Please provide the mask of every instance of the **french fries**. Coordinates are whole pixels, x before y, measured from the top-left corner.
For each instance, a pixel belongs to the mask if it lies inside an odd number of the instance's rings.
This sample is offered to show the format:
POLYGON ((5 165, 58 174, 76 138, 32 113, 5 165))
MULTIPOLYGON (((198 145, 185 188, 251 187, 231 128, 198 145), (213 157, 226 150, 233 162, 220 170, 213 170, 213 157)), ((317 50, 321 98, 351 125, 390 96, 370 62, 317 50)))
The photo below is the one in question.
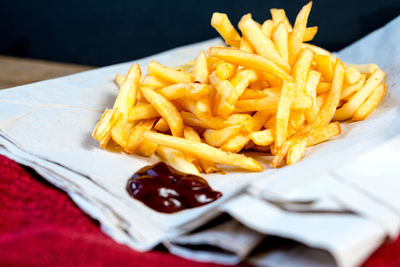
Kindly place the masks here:
POLYGON ((99 142, 101 148, 105 149, 110 140, 119 145, 123 151, 149 157, 156 154, 179 171, 193 174, 218 172, 217 164, 235 166, 248 171, 262 171, 264 166, 252 158, 237 153, 250 149, 275 156, 269 166, 276 167, 294 164, 307 154, 307 148, 333 138, 341 133, 341 127, 338 121, 348 120, 357 121, 366 119, 378 105, 386 93, 385 74, 376 64, 355 65, 344 63, 327 50, 309 43, 317 33, 318 26, 309 27, 307 23, 312 4, 311 1, 299 11, 293 28, 283 9, 270 9, 272 18, 268 18, 261 24, 255 21, 250 14, 243 15, 238 25, 241 35, 234 27, 226 14, 216 12, 212 15, 211 24, 224 39, 227 47, 210 47, 207 51, 203 51, 193 60, 179 67, 169 67, 152 60, 147 67, 147 75, 142 75, 138 65, 134 64, 126 75, 117 74, 114 80, 120 89, 112 109, 106 109, 96 126, 92 134, 99 142))

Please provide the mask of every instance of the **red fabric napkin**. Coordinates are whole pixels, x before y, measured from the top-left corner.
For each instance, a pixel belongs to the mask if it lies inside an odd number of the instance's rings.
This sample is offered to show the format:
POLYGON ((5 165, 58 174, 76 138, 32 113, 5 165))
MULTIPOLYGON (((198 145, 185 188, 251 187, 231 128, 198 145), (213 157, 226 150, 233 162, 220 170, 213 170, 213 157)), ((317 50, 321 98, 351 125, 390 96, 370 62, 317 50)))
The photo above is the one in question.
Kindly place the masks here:
MULTIPOLYGON (((153 251, 142 253, 134 251, 126 246, 117 243, 101 232, 97 223, 81 211, 70 199, 66 194, 49 184, 42 178, 33 172, 29 171, 8 158, 0 155, 0 266, 128 266, 172 266, 176 267, 183 266, 219 266, 212 264, 207 264, 186 260, 167 253, 153 251)), ((400 266, 400 238, 396 242, 382 246, 365 264, 365 266, 400 266)))

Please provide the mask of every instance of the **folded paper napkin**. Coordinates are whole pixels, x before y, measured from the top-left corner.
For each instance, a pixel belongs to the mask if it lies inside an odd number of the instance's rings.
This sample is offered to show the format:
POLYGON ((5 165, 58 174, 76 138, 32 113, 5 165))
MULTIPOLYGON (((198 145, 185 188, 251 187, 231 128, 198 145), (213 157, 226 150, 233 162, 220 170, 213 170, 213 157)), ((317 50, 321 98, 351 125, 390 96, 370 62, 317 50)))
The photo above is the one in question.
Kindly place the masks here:
MULTIPOLYGON (((101 231, 96 221, 92 220, 76 206, 66 194, 49 184, 41 177, 29 169, 22 167, 13 161, 0 155, 0 203, 4 203, 0 207, 0 227, 0 266, 120 266, 130 264, 137 266, 155 266, 159 267, 168 266, 219 266, 214 264, 197 263, 162 252, 138 252, 115 242, 101 231)), ((400 238, 394 242, 383 246, 366 261, 362 266, 400 266, 400 238)), ((301 254, 307 256, 303 247, 295 246, 275 253, 269 257, 267 263, 274 263, 269 266, 281 266, 289 256, 301 254)), ((265 255, 257 256, 265 260, 265 255)), ((194 253, 197 258, 198 254, 194 249, 194 253)), ((236 222, 232 227, 238 227, 236 222)))
MULTIPOLYGON (((400 228, 400 198, 396 190, 400 185, 398 177, 400 170, 400 111, 400 72, 400 16, 386 26, 339 52, 338 56, 345 62, 358 63, 376 63, 387 73, 388 94, 370 118, 361 122, 343 124, 343 133, 332 141, 318 145, 298 164, 274 170, 268 169, 261 173, 230 172, 226 175, 208 174, 206 178, 214 189, 223 192, 224 196, 209 205, 172 214, 160 214, 129 197, 125 190, 126 181, 134 171, 157 160, 101 150, 91 136, 91 132, 103 110, 111 106, 117 93, 117 88, 112 81, 115 74, 126 72, 132 62, 112 66, 61 78, 0 91, 0 153, 22 164, 33 168, 48 181, 65 191, 83 211, 99 221, 103 231, 115 240, 138 250, 149 250, 161 242, 173 253, 189 258, 232 264, 248 258, 253 250, 260 245, 265 236, 278 236, 299 242, 289 251, 282 250, 253 258, 254 262, 273 264, 305 263, 303 265, 335 264, 342 266, 357 266, 388 238, 396 238, 400 228), (229 220, 200 230, 197 228, 222 214, 229 214, 229 220)), ((203 50, 220 43, 218 39, 208 41, 172 50, 137 61, 143 70, 151 58, 169 66, 177 66, 190 60, 203 50)))

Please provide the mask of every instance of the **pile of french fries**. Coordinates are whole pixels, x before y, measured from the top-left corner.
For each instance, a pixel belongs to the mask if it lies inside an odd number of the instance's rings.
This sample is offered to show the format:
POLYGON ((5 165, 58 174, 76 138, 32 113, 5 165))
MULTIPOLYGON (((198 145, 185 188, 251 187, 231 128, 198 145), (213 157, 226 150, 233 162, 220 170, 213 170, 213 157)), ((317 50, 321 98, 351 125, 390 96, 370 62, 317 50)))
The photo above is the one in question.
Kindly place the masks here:
POLYGON ((263 166, 254 159, 238 152, 248 150, 260 151, 274 155, 270 167, 278 167, 285 164, 294 164, 302 158, 307 147, 320 143, 340 134, 341 128, 338 122, 350 119, 354 121, 364 120, 380 102, 386 92, 385 73, 374 64, 358 65, 344 64, 329 52, 309 43, 317 33, 318 27, 306 27, 312 3, 312 1, 300 9, 293 28, 282 9, 271 9, 272 19, 265 20, 262 25, 253 20, 250 14, 244 15, 238 24, 242 37, 233 26, 225 13, 213 13, 211 24, 222 36, 228 47, 209 47, 207 54, 203 51, 195 60, 177 68, 168 67, 152 60, 148 65, 146 75, 141 75, 140 65, 134 64, 125 76, 118 73, 115 80, 120 89, 112 110, 106 109, 93 132, 93 137, 99 141, 101 147, 105 148, 111 139, 127 153, 134 153, 149 157, 155 153, 180 171, 193 174, 217 172, 217 164, 235 166, 250 171, 263 171, 263 166))

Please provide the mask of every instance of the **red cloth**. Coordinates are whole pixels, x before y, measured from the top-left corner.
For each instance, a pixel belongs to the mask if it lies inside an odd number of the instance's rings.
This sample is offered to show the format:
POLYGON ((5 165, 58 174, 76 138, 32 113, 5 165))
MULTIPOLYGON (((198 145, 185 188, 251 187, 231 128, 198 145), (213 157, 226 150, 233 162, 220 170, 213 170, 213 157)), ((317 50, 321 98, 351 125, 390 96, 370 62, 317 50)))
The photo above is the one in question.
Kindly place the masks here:
MULTIPOLYGON (((0 155, 0 266, 155 266, 159 267, 166 266, 172 266, 176 267, 183 266, 218 266, 213 264, 199 263, 187 260, 162 252, 149 252, 143 253, 137 252, 123 245, 117 243, 101 232, 97 223, 82 212, 69 198, 66 194, 45 182, 41 177, 29 172, 12 160, 0 155)), ((400 239, 395 242, 381 247, 367 262, 364 266, 400 266, 400 239)))

